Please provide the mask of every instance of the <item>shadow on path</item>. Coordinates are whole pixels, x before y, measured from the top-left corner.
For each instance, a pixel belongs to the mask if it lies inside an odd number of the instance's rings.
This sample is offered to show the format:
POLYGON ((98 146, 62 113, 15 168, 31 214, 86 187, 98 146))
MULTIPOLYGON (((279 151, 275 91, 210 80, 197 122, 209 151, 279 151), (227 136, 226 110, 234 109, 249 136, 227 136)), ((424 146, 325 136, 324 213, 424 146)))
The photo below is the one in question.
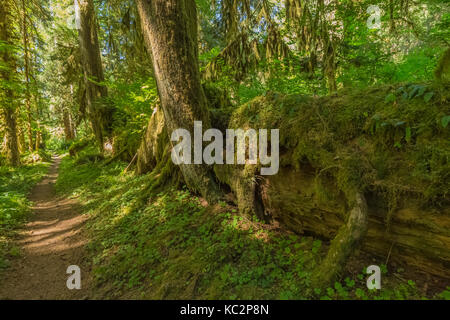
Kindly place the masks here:
POLYGON ((52 165, 46 178, 34 187, 29 198, 33 203, 32 213, 28 223, 20 233, 17 243, 22 249, 22 255, 13 261, 11 268, 2 273, 0 279, 0 299, 88 299, 91 280, 89 264, 87 260, 84 247, 87 241, 80 232, 87 218, 80 214, 81 210, 76 200, 60 198, 56 196, 54 188, 61 159, 54 156, 52 165), (65 284, 70 275, 66 274, 68 265, 78 265, 81 269, 81 290, 69 290, 65 284))

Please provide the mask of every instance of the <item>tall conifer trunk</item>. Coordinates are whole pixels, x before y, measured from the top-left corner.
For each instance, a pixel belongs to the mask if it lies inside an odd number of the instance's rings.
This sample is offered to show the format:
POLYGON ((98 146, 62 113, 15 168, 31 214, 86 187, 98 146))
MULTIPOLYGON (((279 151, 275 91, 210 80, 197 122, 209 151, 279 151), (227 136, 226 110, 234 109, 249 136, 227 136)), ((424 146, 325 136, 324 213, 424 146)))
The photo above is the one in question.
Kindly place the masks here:
MULTIPOLYGON (((207 101, 201 85, 198 61, 197 22, 197 14, 195 0, 136 0, 146 45, 151 54, 157 85, 165 120, 169 135, 176 129, 181 128, 188 130, 193 138, 194 126, 194 121, 203 121, 203 128, 208 128, 210 124, 207 106, 207 101)), ((220 196, 220 192, 208 167, 201 165, 181 165, 181 170, 186 183, 191 190, 199 192, 209 201, 216 201, 220 196)))
POLYGON ((31 98, 30 87, 30 59, 28 29, 27 31, 28 26, 27 22, 28 16, 27 16, 25 0, 22 0, 22 31, 24 54, 24 60, 25 82, 25 103, 27 115, 27 127, 29 143, 29 151, 32 152, 34 147, 33 139, 32 126, 31 98))
POLYGON ((6 154, 8 165, 17 166, 20 164, 20 157, 18 145, 17 130, 17 125, 15 111, 16 106, 14 93, 11 87, 11 83, 13 80, 11 74, 15 73, 15 65, 14 56, 10 54, 10 50, 7 46, 12 45, 11 40, 12 21, 11 20, 11 5, 9 0, 0 0, 0 40, 2 43, 3 49, 0 55, 2 68, 0 70, 0 74, 2 85, 2 89, 0 93, 0 104, 3 110, 6 130, 5 138, 6 142, 6 154))
POLYGON ((80 25, 79 34, 82 62, 84 74, 84 79, 86 90, 86 101, 88 114, 93 130, 101 151, 103 151, 103 144, 105 136, 109 135, 112 116, 101 99, 107 97, 107 88, 100 83, 104 81, 104 76, 97 31, 97 25, 93 0, 77 0, 80 14, 80 25))

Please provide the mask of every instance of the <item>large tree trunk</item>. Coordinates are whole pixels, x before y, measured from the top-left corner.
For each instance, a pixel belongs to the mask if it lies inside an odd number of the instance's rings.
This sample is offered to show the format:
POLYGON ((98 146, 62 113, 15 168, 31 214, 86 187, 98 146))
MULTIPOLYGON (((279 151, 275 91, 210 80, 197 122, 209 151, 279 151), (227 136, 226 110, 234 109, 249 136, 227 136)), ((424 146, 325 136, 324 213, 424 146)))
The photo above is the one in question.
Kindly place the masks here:
POLYGON ((41 143, 41 128, 39 120, 37 122, 37 127, 35 143, 35 150, 38 151, 39 151, 41 143))
POLYGON ((27 145, 25 139, 25 131, 20 124, 21 123, 17 123, 18 130, 17 131, 18 145, 19 153, 21 154, 27 151, 27 145))
MULTIPOLYGON (((137 0, 137 4, 146 45, 151 53, 157 85, 165 120, 169 135, 176 129, 181 128, 188 130, 193 136, 194 128, 194 121, 203 121, 203 128, 208 128, 210 123, 205 95, 201 86, 198 62, 197 33, 197 17, 195 0, 137 0)), ((185 182, 191 190, 199 192, 209 201, 216 201, 220 196, 220 192, 211 172, 206 165, 180 165, 185 182)))
POLYGON ((18 145, 17 132, 17 128, 14 110, 10 107, 6 107, 4 116, 6 124, 6 155, 8 164, 12 166, 16 166, 20 165, 20 159, 18 145))
POLYGON ((31 102, 30 85, 30 67, 29 48, 28 27, 27 20, 28 18, 26 10, 25 0, 22 0, 22 9, 23 13, 22 18, 22 29, 24 52, 24 61, 25 81, 26 85, 25 96, 25 103, 27 115, 27 126, 29 142, 29 151, 32 152, 34 145, 33 141, 32 124, 31 102))
POLYGON ((324 55, 324 71, 327 81, 328 92, 331 94, 337 92, 336 74, 335 51, 330 39, 330 42, 324 44, 324 45, 326 49, 324 55))
MULTIPOLYGON (((15 69, 14 57, 10 53, 8 48, 4 48, 0 58, 1 59, 0 63, 2 66, 0 74, 1 78, 0 80, 5 89, 0 92, 0 104, 3 108, 6 130, 5 136, 6 142, 6 153, 8 164, 14 166, 18 166, 20 163, 20 159, 17 136, 17 128, 15 114, 14 91, 9 87, 12 80, 11 73, 13 73, 15 69)), ((0 0, 0 39, 3 43, 11 45, 10 38, 10 34, 12 27, 10 18, 11 8, 9 0, 0 0)))
POLYGON ((325 25, 322 30, 323 59, 323 72, 326 79, 328 93, 332 94, 337 91, 336 75, 336 59, 335 46, 333 38, 329 33, 328 27, 325 25))
POLYGON ((107 88, 100 83, 104 81, 103 70, 98 39, 97 32, 97 25, 94 7, 93 0, 78 0, 80 16, 80 24, 79 35, 83 68, 84 72, 84 77, 86 89, 86 101, 89 118, 95 135, 101 151, 103 151, 103 146, 104 138, 110 134, 112 117, 109 111, 105 106, 105 101, 99 101, 107 96, 107 88))
POLYGON ((63 113, 63 120, 65 136, 66 141, 71 141, 75 138, 74 135, 73 124, 72 126, 71 116, 69 112, 66 108, 64 108, 63 113))
MULTIPOLYGON (((37 91, 34 95, 35 104, 36 106, 37 126, 36 131, 35 146, 35 150, 38 151, 39 151, 41 144, 42 137, 40 120, 41 116, 41 112, 39 102, 39 97, 37 91)), ((35 84, 37 85, 36 81, 35 84)))

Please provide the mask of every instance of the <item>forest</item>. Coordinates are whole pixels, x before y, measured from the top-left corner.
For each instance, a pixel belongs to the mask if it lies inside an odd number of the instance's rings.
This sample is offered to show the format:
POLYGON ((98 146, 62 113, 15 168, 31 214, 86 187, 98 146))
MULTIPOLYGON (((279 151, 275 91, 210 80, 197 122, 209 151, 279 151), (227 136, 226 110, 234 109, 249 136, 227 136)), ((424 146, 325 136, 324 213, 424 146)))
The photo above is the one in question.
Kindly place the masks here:
POLYGON ((0 300, 130 299, 161 300, 450 300, 450 2, 441 0, 0 0, 0 300))

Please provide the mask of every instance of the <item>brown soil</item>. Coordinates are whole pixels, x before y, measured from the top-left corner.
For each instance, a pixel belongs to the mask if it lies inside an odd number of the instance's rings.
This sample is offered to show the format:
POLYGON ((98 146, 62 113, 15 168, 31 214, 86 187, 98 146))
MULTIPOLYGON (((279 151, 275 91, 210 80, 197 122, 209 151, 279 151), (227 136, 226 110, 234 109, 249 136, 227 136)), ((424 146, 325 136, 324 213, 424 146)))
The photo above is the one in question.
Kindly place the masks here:
POLYGON ((80 214, 81 210, 76 200, 58 198, 55 193, 54 187, 58 174, 58 169, 61 159, 56 157, 50 169, 48 176, 33 189, 29 198, 34 204, 29 222, 21 232, 17 240, 17 245, 23 248, 20 257, 14 260, 11 267, 0 276, 0 299, 88 299, 91 284, 89 263, 86 259, 85 246, 87 240, 81 233, 86 217, 80 214), (81 270, 81 290, 68 290, 66 283, 69 276, 66 272, 69 265, 78 265, 81 270))

